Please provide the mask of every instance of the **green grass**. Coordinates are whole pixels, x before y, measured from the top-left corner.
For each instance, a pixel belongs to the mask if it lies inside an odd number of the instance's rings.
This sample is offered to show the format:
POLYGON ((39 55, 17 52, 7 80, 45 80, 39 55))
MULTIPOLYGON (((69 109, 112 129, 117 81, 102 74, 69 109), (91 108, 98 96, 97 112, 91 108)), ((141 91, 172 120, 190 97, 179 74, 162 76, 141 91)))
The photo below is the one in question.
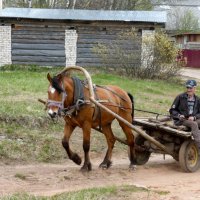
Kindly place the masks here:
MULTIPOLYGON (((29 115, 37 117, 40 116, 44 116, 43 106, 37 102, 38 97, 39 98, 47 99, 47 94, 48 82, 46 78, 47 73, 47 69, 45 67, 42 72, 42 70, 36 71, 36 69, 32 70, 22 70, 21 68, 15 71, 5 71, 5 69, 0 71, 1 88, 0 93, 0 101, 2 106, 0 108, 0 113, 8 114, 13 116, 24 115, 29 115)), ((146 110, 162 112, 166 113, 166 112, 175 96, 179 93, 183 91, 183 87, 179 84, 172 83, 164 81, 154 80, 130 80, 126 78, 107 74, 97 74, 93 73, 92 77, 93 83, 101 85, 117 85, 126 90, 130 92, 135 98, 135 107, 141 109, 146 109, 146 110)), ((55 74, 55 69, 49 69, 50 73, 52 71, 54 72, 51 74, 55 74)))
MULTIPOLYGON (((47 73, 56 74, 63 68, 40 68, 33 66, 15 66, 11 65, 0 68, 0 138, 0 159, 12 162, 17 160, 27 162, 57 162, 66 156, 61 144, 61 140, 63 133, 63 126, 64 122, 61 118, 58 124, 54 124, 47 118, 47 114, 44 110, 44 105, 43 105, 37 101, 38 98, 47 99, 47 95, 48 81, 46 77, 47 73)), ((179 83, 169 82, 157 80, 145 80, 133 79, 131 80, 125 77, 102 73, 100 70, 88 69, 88 71, 92 76, 93 83, 101 85, 117 85, 134 95, 135 101, 135 108, 147 110, 166 114, 173 100, 178 93, 184 91, 184 87, 179 83)), ((94 132, 91 138, 91 152, 102 152, 106 147, 106 142, 102 134, 94 132)), ((82 135, 79 129, 76 133, 72 135, 72 148, 79 152, 82 152, 82 135)), ((115 124, 114 129, 115 134, 121 137, 125 137, 120 129, 115 124)), ((126 146, 118 143, 119 151, 126 150, 126 146)), ((146 113, 136 112, 136 116, 143 116, 147 115, 146 113)), ((117 151, 116 147, 113 151, 117 151)))
POLYGON ((139 199, 147 199, 154 195, 158 195, 158 196, 155 197, 159 197, 159 195, 167 195, 168 193, 164 192, 166 191, 161 191, 157 192, 152 190, 152 191, 149 190, 145 188, 139 187, 137 187, 133 185, 124 185, 120 186, 112 186, 96 188, 85 189, 74 192, 70 192, 57 195, 50 197, 37 197, 32 195, 26 194, 16 194, 9 196, 7 196, 0 198, 2 200, 67 200, 100 200, 113 199, 117 200, 126 199, 137 199, 137 193, 140 193, 139 197, 141 198, 139 199))

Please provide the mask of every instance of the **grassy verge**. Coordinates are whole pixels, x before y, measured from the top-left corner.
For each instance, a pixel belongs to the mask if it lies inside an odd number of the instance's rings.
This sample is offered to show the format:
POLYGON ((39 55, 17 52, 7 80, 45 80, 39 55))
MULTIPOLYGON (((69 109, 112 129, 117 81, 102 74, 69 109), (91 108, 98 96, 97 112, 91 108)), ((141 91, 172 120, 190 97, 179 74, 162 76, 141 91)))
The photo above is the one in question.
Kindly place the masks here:
POLYGON ((145 188, 139 187, 137 187, 133 185, 124 185, 122 186, 112 186, 108 187, 96 188, 86 189, 74 192, 70 192, 57 195, 50 197, 38 197, 26 194, 16 194, 11 196, 7 196, 0 199, 3 200, 66 200, 64 199, 71 200, 98 200, 109 199, 113 200, 130 199, 146 199, 150 200, 159 199, 160 196, 166 195, 170 192, 162 191, 152 191, 145 188))
MULTIPOLYGON (((37 117, 44 116, 43 106, 38 103, 36 99, 41 98, 46 99, 47 93, 48 82, 46 78, 47 73, 49 70, 52 74, 56 74, 61 68, 56 68, 51 69, 47 68, 39 68, 38 72, 36 67, 21 69, 23 68, 16 67, 14 71, 13 67, 7 68, 0 68, 0 78, 1 82, 0 99, 1 104, 0 111, 1 115, 4 114, 8 114, 11 116, 24 116, 28 115, 37 117)), ((154 80, 140 80, 138 79, 130 80, 125 77, 116 76, 108 74, 104 74, 97 72, 92 71, 92 79, 94 83, 101 85, 105 85, 109 84, 117 85, 126 90, 130 92, 135 98, 135 107, 137 108, 166 113, 175 95, 183 90, 180 84, 177 84, 164 81, 154 80)))
MULTIPOLYGON (((51 72, 51 74, 57 74, 62 68, 39 68, 32 66, 13 66, 9 66, 0 68, 0 80, 1 82, 0 89, 0 156, 1 160, 6 162, 11 161, 22 161, 27 162, 31 161, 54 162, 59 160, 65 156, 65 153, 61 145, 61 141, 63 129, 63 120, 59 120, 57 124, 52 123, 47 117, 47 115, 44 110, 44 106, 37 101, 38 98, 47 99, 47 94, 48 82, 46 78, 47 72, 51 72)), ((156 80, 140 80, 138 79, 130 80, 126 78, 103 73, 100 71, 92 69, 88 69, 94 83, 101 85, 117 85, 120 87, 133 94, 135 98, 135 108, 142 109, 166 114, 174 98, 178 93, 182 92, 184 88, 179 84, 156 80)), ((106 146, 105 138, 100 134, 95 132, 92 136, 91 152, 102 152, 106 146)), ((72 138, 72 148, 82 152, 82 136, 78 129, 72 138)), ((119 136, 124 136, 120 129, 114 124, 114 132, 119 136)), ((119 151, 127 149, 124 145, 115 145, 119 147, 119 151)), ((145 116, 145 113, 136 112, 136 116, 145 116)))

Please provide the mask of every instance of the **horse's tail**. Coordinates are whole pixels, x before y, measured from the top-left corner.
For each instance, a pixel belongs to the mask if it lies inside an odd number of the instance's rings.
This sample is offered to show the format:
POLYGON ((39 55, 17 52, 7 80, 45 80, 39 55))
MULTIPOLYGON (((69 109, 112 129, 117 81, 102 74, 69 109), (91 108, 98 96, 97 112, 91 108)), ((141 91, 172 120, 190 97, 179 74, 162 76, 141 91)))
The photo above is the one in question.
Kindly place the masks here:
POLYGON ((134 97, 132 95, 132 93, 131 95, 128 91, 127 93, 132 103, 132 113, 131 114, 132 118, 132 122, 133 124, 134 116, 134 97))

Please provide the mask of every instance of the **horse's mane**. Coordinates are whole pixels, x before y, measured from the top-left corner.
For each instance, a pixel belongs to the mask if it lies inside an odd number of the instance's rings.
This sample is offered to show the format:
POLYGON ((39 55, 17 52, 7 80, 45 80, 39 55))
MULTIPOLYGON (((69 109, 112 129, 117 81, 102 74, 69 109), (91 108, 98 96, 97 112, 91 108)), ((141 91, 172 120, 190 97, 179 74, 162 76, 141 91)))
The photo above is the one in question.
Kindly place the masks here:
POLYGON ((63 91, 63 89, 60 85, 60 79, 59 81, 58 76, 54 76, 52 79, 52 88, 53 86, 56 90, 57 91, 60 93, 64 92, 63 91))

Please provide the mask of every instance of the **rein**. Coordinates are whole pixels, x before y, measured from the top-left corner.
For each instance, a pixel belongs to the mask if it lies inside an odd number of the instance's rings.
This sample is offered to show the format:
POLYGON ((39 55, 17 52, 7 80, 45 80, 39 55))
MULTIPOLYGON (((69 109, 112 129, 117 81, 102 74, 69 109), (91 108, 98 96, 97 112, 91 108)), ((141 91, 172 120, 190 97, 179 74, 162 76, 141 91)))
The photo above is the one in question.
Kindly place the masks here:
POLYGON ((96 85, 96 87, 102 88, 111 92, 117 96, 121 99, 127 102, 128 101, 116 92, 109 88, 105 86, 96 85))
POLYGON ((109 104, 110 103, 104 102, 101 103, 105 103, 106 107, 107 106, 117 107, 124 110, 132 110, 132 108, 129 108, 118 105, 113 103, 109 104))

